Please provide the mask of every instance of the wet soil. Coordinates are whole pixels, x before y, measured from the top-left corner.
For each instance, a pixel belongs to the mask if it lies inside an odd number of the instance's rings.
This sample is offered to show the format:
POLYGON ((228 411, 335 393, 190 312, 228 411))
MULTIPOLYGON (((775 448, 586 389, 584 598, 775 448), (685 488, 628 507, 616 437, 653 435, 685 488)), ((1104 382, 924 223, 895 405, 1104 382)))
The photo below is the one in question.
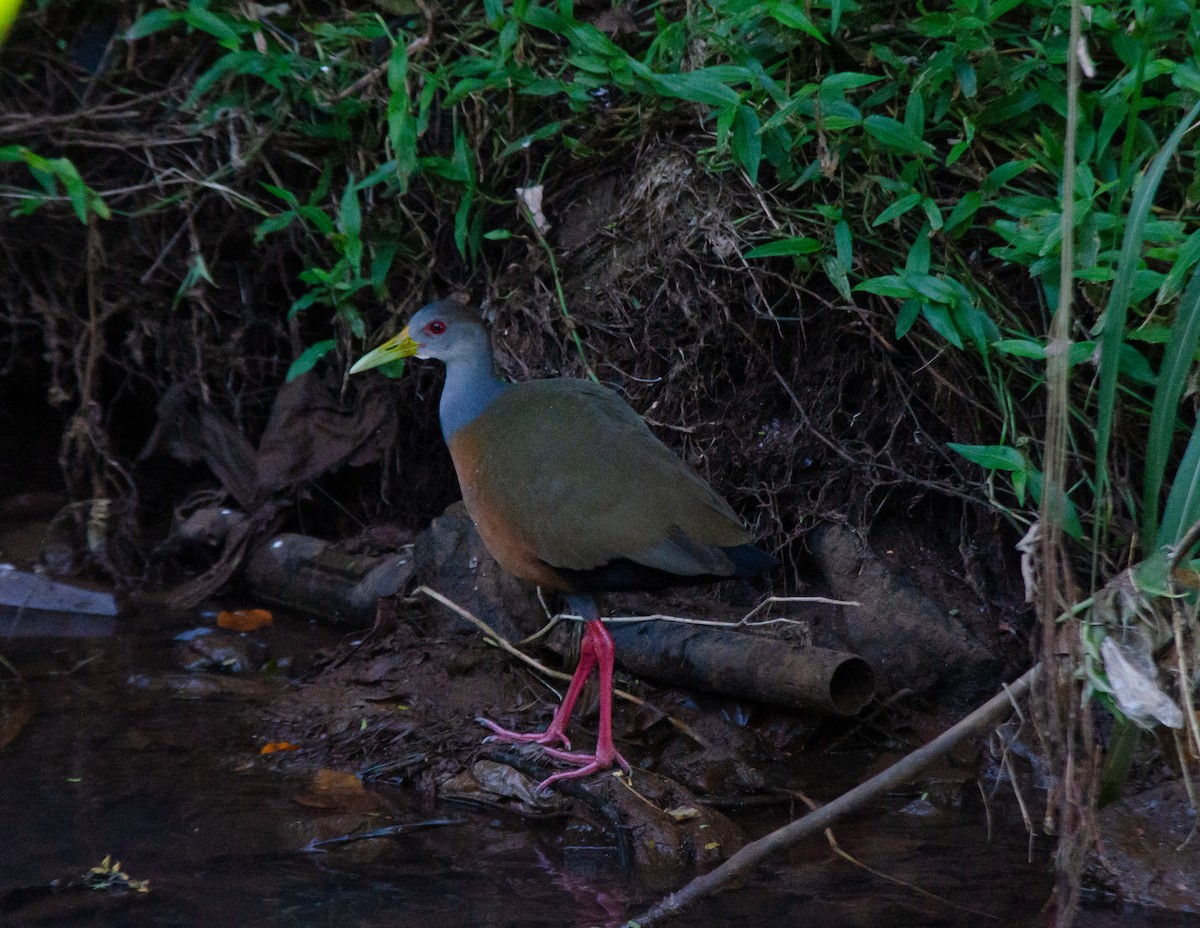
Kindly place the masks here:
MULTIPOLYGON (((590 853, 578 817, 567 810, 531 815, 510 807, 446 801, 431 786, 484 749, 470 716, 485 703, 494 711, 532 685, 491 650, 456 639, 460 664, 447 666, 434 635, 385 659, 382 642, 364 647, 376 657, 344 671, 337 686, 358 687, 363 699, 339 698, 345 729, 336 735, 327 717, 304 733, 296 707, 335 698, 333 675, 306 687, 280 668, 337 643, 331 633, 305 621, 282 618, 259 636, 277 673, 233 674, 180 670, 186 653, 172 636, 189 625, 166 629, 161 615, 123 623, 116 638, 66 642, 30 639, 4 642, 4 654, 29 682, 31 716, 0 756, 0 923, 7 925, 362 925, 617 925, 673 887, 657 885, 652 872, 622 869, 590 853), (65 889, 111 854, 132 879, 149 880, 149 893, 65 889), (403 823, 421 827, 394 836, 313 850, 312 842, 403 823), (404 757, 406 746, 423 757, 361 786, 368 756, 404 757), (380 715, 396 721, 392 744, 360 742, 358 758, 343 755, 335 773, 331 747, 381 735, 380 715), (261 755, 263 744, 295 736, 301 750, 261 755), (386 700, 365 698, 383 680, 392 680, 386 700)), ((948 903, 988 913, 1007 925, 1036 924, 1051 883, 1043 846, 1032 848, 1002 789, 986 812, 966 775, 941 804, 915 793, 898 795, 835 829, 841 846, 871 867, 945 898, 934 900, 837 859, 823 841, 808 842, 680 921, 699 928, 735 923, 791 925, 800 914, 834 928, 844 925, 977 925, 980 918, 948 903)), ((800 786, 817 800, 834 796, 868 773, 869 755, 834 751, 766 763, 773 782, 800 786)), ((727 811, 745 835, 753 838, 803 812, 794 803, 727 811)))

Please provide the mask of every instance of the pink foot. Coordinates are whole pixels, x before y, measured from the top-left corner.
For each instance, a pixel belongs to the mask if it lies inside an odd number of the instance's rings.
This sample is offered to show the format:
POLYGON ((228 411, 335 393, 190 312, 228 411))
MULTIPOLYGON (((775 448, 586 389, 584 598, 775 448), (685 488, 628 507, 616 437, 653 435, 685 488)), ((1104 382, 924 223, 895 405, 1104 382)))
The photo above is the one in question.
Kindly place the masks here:
MULTIPOLYGON (((532 743, 544 746, 559 742, 569 751, 571 743, 564 731, 553 723, 542 733, 522 733, 507 729, 490 720, 483 718, 476 718, 478 722, 492 731, 494 738, 505 741, 517 743, 532 743)), ((555 750, 547 747, 547 751, 555 750)))
POLYGON ((561 780, 582 778, 618 765, 627 772, 631 772, 631 766, 615 749, 612 732, 613 645, 611 637, 598 619, 588 620, 581 646, 580 660, 563 700, 548 728, 543 733, 519 733, 501 727, 495 723, 481 718, 477 720, 493 732, 493 736, 506 741, 539 744, 547 756, 569 764, 578 765, 579 769, 555 773, 539 784, 539 789, 544 789, 561 780), (596 751, 592 754, 572 751, 565 730, 574 706, 593 667, 597 668, 599 676, 599 720, 596 751), (550 747, 556 742, 562 744, 563 748, 550 747))
POLYGON ((553 758, 568 763, 581 765, 578 769, 558 772, 543 780, 538 786, 538 790, 546 790, 554 783, 562 780, 582 778, 609 769, 618 764, 627 774, 633 773, 630 765, 614 748, 607 751, 598 750, 596 754, 573 752, 552 748, 545 748, 543 753, 553 758))

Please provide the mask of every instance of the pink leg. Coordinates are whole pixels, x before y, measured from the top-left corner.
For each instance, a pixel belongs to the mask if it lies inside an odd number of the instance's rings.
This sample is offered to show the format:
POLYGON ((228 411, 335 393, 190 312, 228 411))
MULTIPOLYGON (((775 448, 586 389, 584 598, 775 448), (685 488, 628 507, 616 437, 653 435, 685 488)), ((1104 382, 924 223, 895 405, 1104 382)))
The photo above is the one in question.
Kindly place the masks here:
POLYGON ((519 743, 532 743, 547 745, 557 741, 570 750, 571 745, 566 733, 566 728, 575 704, 597 660, 595 650, 589 647, 589 636, 587 630, 581 643, 580 658, 566 693, 549 726, 543 733, 521 733, 504 728, 489 720, 481 718, 477 720, 491 730, 498 739, 519 743))
POLYGON ((631 772, 630 764, 615 750, 612 731, 614 645, 611 637, 600 621, 594 620, 587 624, 581 652, 581 665, 583 654, 591 653, 598 667, 599 683, 599 724, 595 754, 589 754, 546 747, 545 752, 548 756, 569 763, 582 765, 577 770, 565 771, 550 776, 538 786, 543 790, 553 783, 561 780, 585 777, 597 772, 610 769, 616 762, 627 772, 631 772))
POLYGON ((629 773, 631 766, 616 750, 612 733, 612 712, 614 648, 612 638, 598 619, 587 622, 581 646, 580 660, 563 701, 546 731, 539 734, 523 734, 510 731, 484 719, 479 720, 503 740, 541 744, 548 756, 569 763, 580 765, 580 769, 560 772, 549 777, 538 786, 543 789, 560 780, 585 777, 618 764, 629 773), (574 706, 593 666, 598 667, 600 692, 599 723, 596 751, 592 754, 548 747, 551 742, 558 741, 571 748, 564 731, 574 706))

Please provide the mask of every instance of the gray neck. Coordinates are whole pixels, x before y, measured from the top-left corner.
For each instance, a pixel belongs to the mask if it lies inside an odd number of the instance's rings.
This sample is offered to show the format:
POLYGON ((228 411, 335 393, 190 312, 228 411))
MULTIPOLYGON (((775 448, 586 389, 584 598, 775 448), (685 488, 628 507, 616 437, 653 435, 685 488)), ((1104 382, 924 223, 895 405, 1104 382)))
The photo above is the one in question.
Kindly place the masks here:
POLYGON ((497 378, 490 350, 463 358, 451 358, 446 361, 446 379, 440 399, 439 413, 444 438, 448 440, 455 432, 475 419, 495 398, 511 386, 497 378))

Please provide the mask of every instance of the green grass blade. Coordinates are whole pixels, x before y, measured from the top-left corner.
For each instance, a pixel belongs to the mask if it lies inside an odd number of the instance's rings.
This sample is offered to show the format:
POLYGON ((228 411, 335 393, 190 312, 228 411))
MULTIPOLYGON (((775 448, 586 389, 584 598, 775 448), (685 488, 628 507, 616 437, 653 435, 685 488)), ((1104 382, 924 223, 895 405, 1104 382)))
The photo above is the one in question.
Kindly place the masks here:
MULTIPOLYGON (((1200 270, 1193 274, 1180 302, 1159 372, 1152 412, 1145 461, 1142 531, 1145 539, 1158 538, 1159 499, 1174 435, 1179 402, 1185 388, 1200 337, 1200 270)), ((1177 482, 1184 474, 1181 468, 1177 482)))
POLYGON ((1183 137, 1200 113, 1200 101, 1189 110, 1178 124, 1135 187, 1127 221, 1116 275, 1104 315, 1097 415, 1097 437, 1095 490, 1098 508, 1107 491, 1108 473, 1108 457, 1114 419, 1119 363, 1127 314, 1141 257, 1145 230, 1150 210, 1160 182, 1183 137))
POLYGON ((1175 544, 1200 516, 1200 422, 1194 429, 1178 469, 1167 501, 1157 539, 1157 546, 1175 544))

